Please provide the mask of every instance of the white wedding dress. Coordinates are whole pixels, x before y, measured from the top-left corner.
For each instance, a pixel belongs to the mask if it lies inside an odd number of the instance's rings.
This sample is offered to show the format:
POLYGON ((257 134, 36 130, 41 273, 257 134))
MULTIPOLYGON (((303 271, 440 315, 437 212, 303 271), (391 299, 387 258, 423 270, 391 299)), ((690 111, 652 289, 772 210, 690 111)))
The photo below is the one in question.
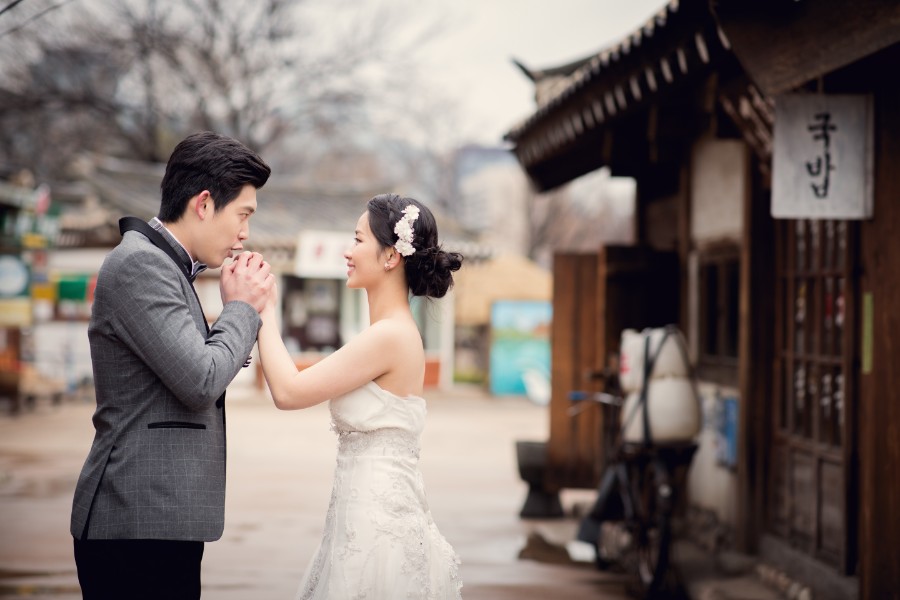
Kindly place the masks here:
POLYGON ((323 539, 305 574, 297 596, 298 600, 343 600, 460 599, 462 585, 459 575, 459 560, 453 549, 436 528, 427 504, 422 477, 418 468, 419 440, 424 424, 426 409, 424 399, 413 396, 400 398, 371 382, 330 402, 332 426, 338 436, 338 453, 332 494, 326 518, 323 539))

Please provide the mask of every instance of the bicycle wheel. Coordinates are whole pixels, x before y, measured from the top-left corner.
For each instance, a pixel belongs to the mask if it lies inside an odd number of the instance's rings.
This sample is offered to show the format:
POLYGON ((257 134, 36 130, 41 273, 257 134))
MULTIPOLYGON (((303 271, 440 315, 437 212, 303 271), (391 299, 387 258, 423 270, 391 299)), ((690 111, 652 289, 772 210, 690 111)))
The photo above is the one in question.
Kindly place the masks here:
POLYGON ((634 539, 635 569, 641 590, 647 598, 662 588, 669 566, 671 534, 672 489, 667 468, 662 461, 652 460, 644 464, 637 478, 638 484, 634 539))

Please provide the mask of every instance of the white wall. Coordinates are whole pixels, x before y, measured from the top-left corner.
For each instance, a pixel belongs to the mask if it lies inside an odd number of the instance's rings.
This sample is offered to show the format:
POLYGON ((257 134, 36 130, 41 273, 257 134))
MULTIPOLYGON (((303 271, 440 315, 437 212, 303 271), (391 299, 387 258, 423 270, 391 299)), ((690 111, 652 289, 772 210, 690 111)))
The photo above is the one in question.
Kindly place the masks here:
POLYGON ((744 142, 737 140, 702 139, 698 141, 693 148, 691 174, 691 237, 697 243, 726 239, 740 240, 743 223, 743 199, 747 191, 748 163, 748 151, 744 142))
POLYGON ((719 464, 718 455, 720 441, 718 431, 718 425, 722 409, 721 398, 730 397, 739 398, 736 390, 701 382, 699 386, 700 390, 703 423, 699 439, 699 447, 694 457, 688 476, 688 494, 691 504, 714 512, 720 521, 733 527, 736 523, 737 475, 735 471, 719 464))
MULTIPOLYGON (((743 216, 745 196, 748 192, 749 163, 748 150, 741 140, 718 140, 709 138, 700 140, 695 144, 692 153, 690 192, 691 210, 691 251, 688 257, 688 339, 692 360, 696 363, 698 356, 699 323, 704 316, 699 314, 699 257, 704 247, 719 243, 732 243, 740 246, 743 233, 743 216)), ((722 398, 734 398, 741 402, 737 388, 701 381, 699 387, 702 401, 703 425, 699 438, 700 446, 694 458, 688 477, 688 488, 691 504, 713 511, 721 522, 733 527, 736 523, 737 476, 733 469, 720 463, 718 455, 722 441, 719 434, 719 424, 723 409, 722 398)))

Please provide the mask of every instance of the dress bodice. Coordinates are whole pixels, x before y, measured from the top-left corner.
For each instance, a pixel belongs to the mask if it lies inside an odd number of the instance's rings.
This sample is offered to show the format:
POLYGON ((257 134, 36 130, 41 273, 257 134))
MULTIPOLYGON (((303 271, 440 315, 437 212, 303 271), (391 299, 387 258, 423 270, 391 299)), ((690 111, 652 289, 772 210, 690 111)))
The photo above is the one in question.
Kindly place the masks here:
POLYGON ((418 457, 419 439, 424 427, 426 412, 425 399, 415 396, 401 397, 385 390, 373 381, 331 401, 330 408, 333 430, 339 435, 339 453, 345 455, 373 454, 418 457))
POLYGON ((423 428, 426 411, 424 399, 416 396, 400 397, 383 389, 373 381, 330 401, 330 410, 336 432, 341 433, 364 431, 386 428, 402 429, 419 436, 423 428))

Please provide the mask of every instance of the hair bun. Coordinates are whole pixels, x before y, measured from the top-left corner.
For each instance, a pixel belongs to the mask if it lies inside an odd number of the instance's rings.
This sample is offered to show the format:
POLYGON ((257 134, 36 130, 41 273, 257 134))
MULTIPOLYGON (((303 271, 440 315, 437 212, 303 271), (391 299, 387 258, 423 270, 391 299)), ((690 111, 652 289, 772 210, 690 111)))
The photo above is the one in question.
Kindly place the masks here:
POLYGON ((452 273, 460 269, 462 264, 463 256, 455 252, 446 252, 439 246, 433 246, 419 251, 407 258, 407 270, 410 282, 413 295, 440 298, 444 296, 453 284, 452 273))
POLYGON ((448 273, 458 271, 461 267, 463 258, 461 254, 454 252, 446 252, 439 247, 429 249, 429 253, 433 253, 435 263, 437 269, 448 273))

